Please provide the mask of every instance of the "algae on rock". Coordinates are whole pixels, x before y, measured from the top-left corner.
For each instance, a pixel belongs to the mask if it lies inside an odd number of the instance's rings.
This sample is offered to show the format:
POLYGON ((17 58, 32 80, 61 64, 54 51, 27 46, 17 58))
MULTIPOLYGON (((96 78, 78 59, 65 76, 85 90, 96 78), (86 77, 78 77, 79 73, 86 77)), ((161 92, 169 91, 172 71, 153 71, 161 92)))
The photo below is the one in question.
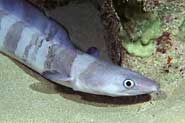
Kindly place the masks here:
POLYGON ((120 30, 118 33, 119 36, 122 41, 123 46, 128 52, 129 53, 136 56, 144 57, 152 55, 154 51, 155 47, 155 45, 154 40, 158 37, 159 37, 161 33, 160 28, 161 23, 157 13, 156 11, 146 12, 144 12, 143 7, 141 4, 141 2, 122 2, 122 0, 113 0, 113 4, 116 11, 121 24, 120 30))
POLYGON ((177 35, 180 40, 184 42, 185 42, 185 17, 184 19, 180 27, 179 26, 179 31, 178 35, 177 35))

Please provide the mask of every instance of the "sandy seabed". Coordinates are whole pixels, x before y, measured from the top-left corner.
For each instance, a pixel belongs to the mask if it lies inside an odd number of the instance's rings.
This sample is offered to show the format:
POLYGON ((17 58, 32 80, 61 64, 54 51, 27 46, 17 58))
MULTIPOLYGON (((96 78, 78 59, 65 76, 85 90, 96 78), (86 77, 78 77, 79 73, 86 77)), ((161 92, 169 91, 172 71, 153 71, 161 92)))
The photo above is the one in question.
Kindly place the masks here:
MULTIPOLYGON (((3 123, 59 123, 115 123, 169 123, 185 123, 185 81, 183 73, 184 72, 179 70, 185 67, 185 43, 177 39, 178 29, 181 20, 185 18, 184 11, 178 11, 179 13, 175 11, 171 12, 172 15, 178 18, 169 24, 163 25, 163 30, 171 32, 171 38, 173 42, 173 47, 165 54, 156 53, 155 55, 144 59, 132 57, 128 57, 129 64, 130 68, 135 70, 155 80, 160 83, 161 89, 165 94, 152 99, 147 95, 137 97, 123 98, 119 98, 97 97, 93 95, 83 94, 71 91, 71 90, 47 81, 24 66, 16 62, 3 55, 0 55, 0 122, 3 123), (171 67, 168 73, 163 71, 163 67, 166 63, 166 59, 169 55, 173 58, 171 67)), ((104 40, 103 37, 104 31, 101 25, 98 26, 100 19, 91 19, 99 15, 96 13, 89 14, 89 11, 95 9, 89 4, 81 4, 83 5, 58 8, 49 13, 58 20, 61 20, 62 23, 67 26, 72 37, 72 40, 77 41, 77 44, 84 50, 96 42, 97 47, 105 46, 100 40, 104 40), (79 18, 73 25, 69 24, 73 19, 79 16, 79 18), (79 11, 79 7, 81 9, 87 10, 79 13, 74 13, 79 11), (95 29, 93 25, 98 25, 95 29), (87 42, 86 43, 78 42, 79 41, 87 42), (90 31, 87 31, 87 26, 90 31), (88 22, 90 23, 83 23, 88 22)), ((102 51, 101 52, 102 57, 106 58, 106 47, 101 47, 102 51)), ((167 2, 169 6, 176 3, 165 1, 163 3, 167 2)))

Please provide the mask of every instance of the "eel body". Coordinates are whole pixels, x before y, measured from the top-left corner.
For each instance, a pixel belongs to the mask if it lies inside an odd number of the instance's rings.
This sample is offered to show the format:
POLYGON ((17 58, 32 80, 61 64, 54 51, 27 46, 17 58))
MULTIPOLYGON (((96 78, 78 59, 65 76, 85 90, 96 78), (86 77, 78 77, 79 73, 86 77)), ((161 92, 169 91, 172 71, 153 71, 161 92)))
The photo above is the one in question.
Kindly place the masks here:
POLYGON ((54 82, 71 88, 76 91, 80 91, 94 94, 112 96, 129 96, 149 93, 159 91, 159 86, 156 82, 126 68, 123 68, 113 64, 98 59, 98 58, 86 53, 79 50, 74 47, 70 40, 70 38, 63 26, 62 26, 52 19, 44 15, 40 10, 23 0, 0 0, 0 51, 16 59, 32 69, 37 72, 44 77, 54 82))

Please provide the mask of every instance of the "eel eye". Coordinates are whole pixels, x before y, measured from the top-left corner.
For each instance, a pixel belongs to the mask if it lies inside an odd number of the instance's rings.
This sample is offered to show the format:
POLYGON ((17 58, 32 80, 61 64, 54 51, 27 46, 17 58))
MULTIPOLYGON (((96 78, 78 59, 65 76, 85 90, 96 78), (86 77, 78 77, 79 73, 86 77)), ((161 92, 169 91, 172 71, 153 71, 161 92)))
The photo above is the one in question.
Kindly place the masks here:
POLYGON ((126 80, 125 80, 123 84, 125 88, 130 89, 135 85, 134 81, 128 79, 126 80))

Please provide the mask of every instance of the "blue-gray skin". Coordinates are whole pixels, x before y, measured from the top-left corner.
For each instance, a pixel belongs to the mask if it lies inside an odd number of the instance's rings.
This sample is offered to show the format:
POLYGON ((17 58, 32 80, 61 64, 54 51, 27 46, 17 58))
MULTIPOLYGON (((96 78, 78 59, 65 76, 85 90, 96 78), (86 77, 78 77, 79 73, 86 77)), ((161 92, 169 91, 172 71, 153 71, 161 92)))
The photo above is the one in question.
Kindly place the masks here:
POLYGON ((59 84, 72 88, 73 90, 95 94, 101 95, 114 96, 130 96, 135 95, 146 94, 159 91, 159 86, 156 82, 128 69, 120 67, 108 62, 102 61, 95 57, 91 55, 85 53, 77 49, 72 45, 69 37, 65 29, 60 25, 51 19, 47 17, 41 12, 39 10, 23 0, 0 0, 0 51, 16 59, 42 75, 43 76, 48 79, 59 84))

